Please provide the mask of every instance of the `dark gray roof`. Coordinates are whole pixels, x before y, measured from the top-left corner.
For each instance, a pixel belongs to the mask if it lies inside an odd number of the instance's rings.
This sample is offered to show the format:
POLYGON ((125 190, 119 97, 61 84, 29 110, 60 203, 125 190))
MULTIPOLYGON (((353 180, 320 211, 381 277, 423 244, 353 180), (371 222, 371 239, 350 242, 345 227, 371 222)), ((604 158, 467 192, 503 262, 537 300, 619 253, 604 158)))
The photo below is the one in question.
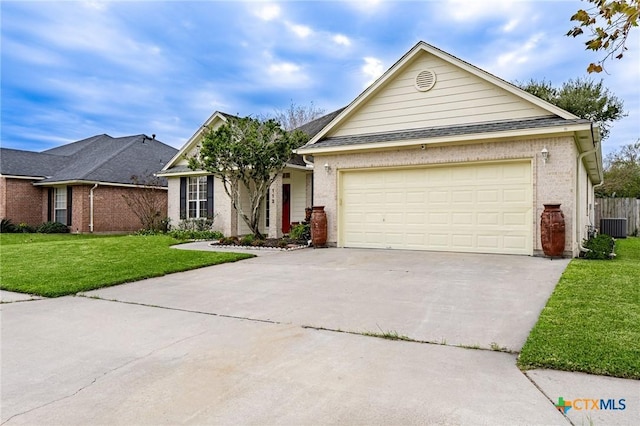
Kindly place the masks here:
POLYGON ((440 137, 457 136, 495 132, 564 126, 571 124, 589 124, 590 120, 580 119, 566 119, 555 116, 532 119, 489 122, 457 126, 451 126, 433 127, 381 133, 373 133, 349 136, 330 137, 304 147, 308 149, 382 142, 391 142, 395 141, 427 139, 440 137))
POLYGON ((116 138, 106 135, 98 135, 86 139, 39 153, 33 152, 2 149, 2 164, 0 173, 22 176, 40 176, 45 177, 40 183, 53 184, 57 182, 74 181, 78 180, 94 182, 132 184, 132 177, 136 176, 140 179, 145 179, 161 168, 177 153, 176 149, 145 135, 139 135, 116 138))
POLYGON ((66 158, 60 156, 42 153, 4 148, 0 148, 0 174, 18 176, 41 177, 51 176, 55 171, 64 166, 66 158))
POLYGON ((339 114, 347 107, 344 107, 337 110, 316 119, 297 128, 296 130, 299 130, 307 134, 309 138, 313 138, 317 134, 339 114))

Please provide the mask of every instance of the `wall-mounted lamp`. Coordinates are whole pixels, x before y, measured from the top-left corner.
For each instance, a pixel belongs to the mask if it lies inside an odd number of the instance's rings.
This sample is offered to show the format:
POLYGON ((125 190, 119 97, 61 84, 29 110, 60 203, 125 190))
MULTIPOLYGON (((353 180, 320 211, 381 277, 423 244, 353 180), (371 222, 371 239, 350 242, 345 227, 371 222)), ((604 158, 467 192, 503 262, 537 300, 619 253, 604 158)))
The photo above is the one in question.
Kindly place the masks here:
POLYGON ((541 150, 541 155, 544 163, 546 164, 548 160, 549 156, 549 152, 545 145, 545 147, 541 150))
POLYGON ((325 163, 324 166, 325 171, 328 172, 332 169, 331 168, 329 164, 327 163, 325 163))

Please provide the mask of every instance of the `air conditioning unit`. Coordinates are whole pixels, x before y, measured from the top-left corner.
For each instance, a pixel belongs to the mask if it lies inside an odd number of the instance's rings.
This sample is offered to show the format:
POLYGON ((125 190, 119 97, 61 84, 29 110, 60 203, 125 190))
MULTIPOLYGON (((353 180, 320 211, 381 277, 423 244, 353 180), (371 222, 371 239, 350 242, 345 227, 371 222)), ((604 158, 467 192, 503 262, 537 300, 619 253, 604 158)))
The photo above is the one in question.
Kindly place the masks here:
POLYGON ((626 238, 627 234, 627 218, 602 218, 600 221, 600 234, 605 234, 610 236, 614 238, 626 238))

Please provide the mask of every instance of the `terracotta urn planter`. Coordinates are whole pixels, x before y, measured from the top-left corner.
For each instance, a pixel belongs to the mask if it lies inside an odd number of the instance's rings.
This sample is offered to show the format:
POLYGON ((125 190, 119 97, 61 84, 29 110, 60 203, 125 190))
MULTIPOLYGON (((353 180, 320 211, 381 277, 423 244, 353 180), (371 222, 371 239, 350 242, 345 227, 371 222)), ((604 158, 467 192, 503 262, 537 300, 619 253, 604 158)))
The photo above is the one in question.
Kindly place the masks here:
POLYGON ((550 257, 562 257, 565 246, 565 223, 564 216, 559 204, 544 204, 544 210, 541 215, 541 242, 544 254, 550 257))
POLYGON ((314 206, 312 210, 311 221, 311 233, 312 243, 314 247, 326 247, 327 237, 327 219, 326 214, 324 210, 324 206, 314 206))

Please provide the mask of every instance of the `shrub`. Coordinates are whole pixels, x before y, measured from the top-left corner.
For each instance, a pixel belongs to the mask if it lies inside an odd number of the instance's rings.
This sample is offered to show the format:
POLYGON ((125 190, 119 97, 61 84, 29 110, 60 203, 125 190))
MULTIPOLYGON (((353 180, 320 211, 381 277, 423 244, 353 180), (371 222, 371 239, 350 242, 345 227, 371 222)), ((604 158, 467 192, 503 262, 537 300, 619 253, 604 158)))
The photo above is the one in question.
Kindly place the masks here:
POLYGON ((36 228, 36 232, 41 233, 69 233, 69 228, 65 225, 61 223, 57 222, 45 222, 36 228))
POLYGON ((214 223, 215 215, 214 218, 206 219, 208 218, 203 218, 185 219, 180 221, 177 226, 177 230, 190 231, 211 231, 214 223))
POLYGON ((311 239, 310 226, 309 224, 297 224, 299 225, 294 225, 291 229, 289 234, 291 239, 299 241, 303 241, 306 242, 311 239))
POLYGON ((16 226, 16 231, 14 232, 23 233, 32 233, 35 231, 34 228, 27 224, 27 223, 22 222, 16 226))
POLYGON ((585 253, 584 257, 587 259, 591 259, 606 260, 611 258, 614 251, 615 241, 611 236, 604 234, 600 234, 583 242, 584 247, 589 250, 585 253))
POLYGON ((254 243, 255 238, 253 234, 250 234, 245 236, 240 240, 240 244, 244 246, 247 246, 252 245, 253 241, 254 243))
POLYGON ((16 227, 12 222, 10 219, 6 219, 4 218, 0 220, 0 233, 12 233, 16 232, 16 227))
MULTIPOLYGON (((212 227, 215 219, 208 219, 202 218, 200 219, 186 219, 179 222, 176 228, 166 233, 174 238, 181 240, 217 240, 223 237, 222 233, 218 231, 214 231, 212 227)), ((168 228, 169 223, 167 218, 166 224, 168 228)))
POLYGON ((231 237, 223 237, 219 239, 219 243, 222 245, 235 245, 239 243, 239 241, 238 237, 234 236, 229 236, 231 237))
POLYGON ((179 240, 217 240, 223 237, 222 233, 218 231, 212 231, 210 230, 206 231, 184 230, 178 230, 169 231, 167 234, 172 237, 179 240))

